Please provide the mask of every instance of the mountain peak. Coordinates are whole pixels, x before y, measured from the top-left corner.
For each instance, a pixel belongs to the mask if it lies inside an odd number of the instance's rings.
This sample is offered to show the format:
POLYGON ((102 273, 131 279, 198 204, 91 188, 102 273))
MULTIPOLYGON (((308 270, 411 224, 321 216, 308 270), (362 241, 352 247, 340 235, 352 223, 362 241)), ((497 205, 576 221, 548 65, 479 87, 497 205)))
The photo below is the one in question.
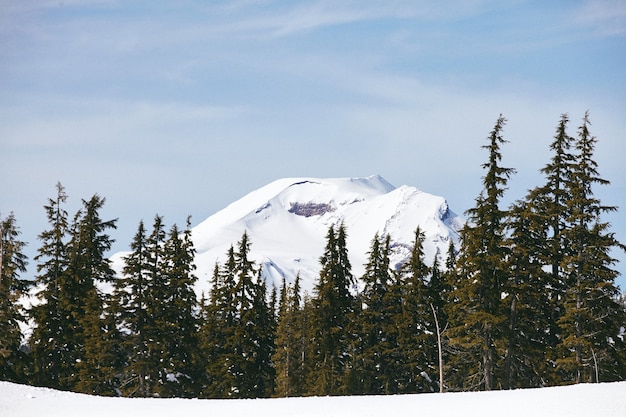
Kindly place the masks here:
POLYGON ((216 261, 223 261, 228 248, 236 243, 246 230, 251 242, 250 257, 262 267, 265 278, 279 286, 284 276, 290 282, 300 273, 304 290, 311 291, 319 271, 319 258, 323 253, 327 230, 333 224, 343 222, 347 231, 347 244, 354 275, 358 277, 362 275, 371 241, 375 234, 390 235, 393 243, 392 265, 401 264, 406 260, 413 242, 415 230, 418 224, 427 237, 424 246, 426 260, 429 264, 436 257, 446 253, 449 239, 455 239, 464 221, 450 210, 444 198, 432 195, 410 186, 394 187, 378 174, 366 177, 344 178, 287 178, 276 180, 248 194, 206 219, 192 230, 192 236, 197 252, 198 291, 207 290, 216 261))

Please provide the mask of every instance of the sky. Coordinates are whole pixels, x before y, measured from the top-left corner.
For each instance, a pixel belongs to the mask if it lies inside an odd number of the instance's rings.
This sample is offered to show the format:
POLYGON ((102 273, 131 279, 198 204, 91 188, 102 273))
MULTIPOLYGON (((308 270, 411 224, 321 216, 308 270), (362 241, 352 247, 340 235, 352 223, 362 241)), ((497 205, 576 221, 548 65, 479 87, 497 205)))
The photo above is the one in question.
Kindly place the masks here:
MULTIPOLYGON (((378 174, 394 185, 410 185, 446 198, 452 210, 461 215, 472 206, 481 189, 486 140, 500 113, 506 117, 502 165, 518 170, 509 182, 504 204, 523 198, 528 190, 545 182, 539 170, 551 160, 549 148, 562 113, 570 115, 569 133, 574 136, 586 111, 590 111, 591 133, 598 138, 595 156, 600 174, 612 184, 594 189, 603 204, 620 206, 622 210, 604 217, 619 240, 626 243, 626 168, 626 2, 619 0, 524 1, 436 0, 282 1, 262 0, 202 1, 32 0, 27 2, 0 0, 0 217, 14 213, 31 259, 40 245, 37 235, 48 228, 43 205, 56 194, 55 183, 62 182, 69 197, 67 208, 72 214, 95 193, 106 198, 102 218, 119 218, 112 252, 127 249, 141 219, 149 225, 158 213, 167 225, 183 225, 190 214, 193 226, 248 193, 276 179, 287 177, 357 177, 378 174)), ((626 255, 616 252, 617 270, 626 276, 626 255)), ((28 275, 36 274, 32 259, 28 275)), ((626 289, 624 275, 617 282, 626 289)))

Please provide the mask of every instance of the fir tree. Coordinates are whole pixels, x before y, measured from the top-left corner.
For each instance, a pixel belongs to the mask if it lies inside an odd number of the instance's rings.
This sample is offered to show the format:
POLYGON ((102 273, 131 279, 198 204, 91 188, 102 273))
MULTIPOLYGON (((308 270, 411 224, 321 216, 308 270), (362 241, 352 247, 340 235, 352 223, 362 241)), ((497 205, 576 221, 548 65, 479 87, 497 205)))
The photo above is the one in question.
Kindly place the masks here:
POLYGON ((312 354, 315 367, 312 371, 314 376, 310 389, 310 394, 319 395, 334 395, 341 394, 343 390, 343 379, 348 352, 346 327, 347 321, 353 306, 353 300, 350 291, 353 280, 350 263, 347 255, 345 226, 341 224, 336 232, 334 226, 329 227, 325 251, 320 260, 322 266, 319 279, 315 286, 314 309, 312 320, 312 354))
POLYGON ((228 398, 237 394, 232 391, 237 382, 231 370, 231 364, 235 359, 232 355, 229 344, 234 336, 238 320, 238 310, 235 300, 235 284, 236 265, 234 248, 232 244, 226 254, 228 260, 222 265, 216 263, 213 276, 209 302, 203 309, 203 320, 200 332, 203 355, 206 364, 205 377, 206 381, 201 395, 208 398, 228 398))
POLYGON ((294 397, 303 395, 305 383, 303 373, 303 359, 304 353, 302 343, 303 332, 302 323, 302 317, 303 313, 300 296, 300 275, 298 274, 293 286, 288 285, 283 277, 280 293, 278 316, 275 344, 275 352, 272 359, 276 370, 275 393, 276 397, 294 397))
POLYGON ((165 378, 160 381, 160 395, 168 397, 193 397, 197 395, 199 378, 197 371, 197 323, 195 313, 197 302, 194 286, 197 279, 193 272, 195 268, 194 261, 195 251, 191 238, 190 222, 188 217, 186 230, 180 234, 176 224, 172 226, 164 246, 163 272, 166 284, 164 294, 163 316, 159 331, 159 336, 163 342, 164 372, 165 378))
POLYGON ((19 298, 26 293, 30 286, 30 282, 20 278, 20 273, 26 272, 27 258, 23 251, 26 244, 19 239, 20 232, 17 226, 14 214, 10 213, 6 218, 0 220, 0 380, 6 380, 16 382, 25 382, 25 354, 21 351, 22 335, 20 329, 20 323, 26 323, 26 318, 18 304, 19 298))
POLYGON ((147 285, 145 295, 146 315, 148 319, 143 330, 145 339, 147 355, 147 363, 146 384, 147 394, 151 396, 165 395, 163 384, 167 379, 167 371, 166 366, 168 353, 161 330, 166 328, 167 324, 166 311, 168 281, 165 272, 165 263, 166 259, 165 248, 165 243, 167 236, 162 216, 156 215, 154 219, 152 230, 146 241, 147 249, 146 275, 147 285))
POLYGON ((66 272, 67 280, 62 299, 62 308, 74 317, 67 325, 76 326, 73 330, 74 341, 76 364, 74 389, 81 392, 103 395, 113 395, 115 386, 111 352, 113 348, 110 343, 110 332, 115 332, 116 328, 107 328, 102 318, 104 311, 104 298, 95 283, 111 283, 114 278, 114 273, 105 254, 111 247, 113 241, 106 232, 112 228, 116 228, 116 220, 102 221, 99 213, 105 202, 105 198, 95 195, 89 200, 83 200, 83 213, 79 218, 68 246, 69 264, 66 272))
POLYGON ((143 221, 141 221, 130 245, 131 253, 124 258, 123 275, 115 281, 114 285, 112 309, 119 327, 123 330, 124 336, 122 344, 126 362, 121 377, 121 393, 126 396, 135 397, 145 397, 149 395, 147 384, 149 362, 146 335, 146 328, 148 324, 146 297, 148 284, 147 271, 148 250, 146 233, 143 221))
POLYGON ((401 392, 406 393, 433 392, 438 387, 433 379, 437 371, 437 351, 436 330, 431 308, 432 300, 429 296, 427 284, 430 270, 424 261, 423 243, 426 238, 418 226, 415 232, 415 238, 410 258, 401 271, 402 305, 402 316, 397 320, 400 324, 399 341, 399 348, 404 360, 400 374, 398 375, 401 392))
POLYGON ((382 240, 377 233, 371 243, 368 259, 362 279, 364 286, 357 308, 357 312, 351 321, 357 329, 356 341, 357 347, 352 363, 357 373, 358 383, 358 394, 384 394, 395 391, 395 377, 394 358, 391 354, 394 350, 395 339, 393 336, 394 318, 390 313, 388 292, 393 282, 389 264, 390 242, 389 234, 382 240))
POLYGON ((37 269, 36 284, 41 289, 38 293, 39 303, 31 308, 29 313, 35 324, 29 343, 33 364, 32 381, 35 385, 61 389, 70 389, 61 382, 63 370, 70 364, 69 352, 62 339, 65 318, 60 308, 60 297, 62 276, 66 271, 68 262, 67 253, 68 213, 63 207, 67 199, 67 195, 63 186, 57 182, 56 187, 57 192, 55 197, 48 200, 48 204, 44 206, 49 224, 51 228, 38 236, 42 243, 35 258, 37 262, 37 269))
POLYGON ((535 228, 536 219, 531 205, 524 201, 519 201, 511 206, 507 226, 509 230, 508 245, 510 252, 508 262, 509 276, 503 287, 503 303, 507 313, 506 344, 502 369, 502 388, 508 389, 540 386, 547 381, 548 373, 546 367, 551 356, 552 337, 549 330, 553 316, 550 285, 552 275, 544 269, 541 252, 538 248, 545 240, 545 230, 535 228))
POLYGON ((566 240, 567 219, 569 210, 568 202, 572 197, 572 168, 576 158, 573 152, 575 139, 567 133, 569 118, 567 114, 562 114, 550 147, 553 156, 550 161, 541 171, 546 177, 545 184, 531 190, 525 200, 526 204, 522 212, 526 220, 519 219, 517 224, 521 225, 520 221, 531 222, 524 226, 527 234, 532 234, 532 241, 526 240, 528 256, 535 258, 544 265, 547 272, 541 277, 537 276, 537 290, 541 296, 548 299, 549 306, 541 311, 547 320, 543 338, 544 363, 541 367, 542 381, 549 383, 557 383, 563 378, 555 374, 553 365, 558 357, 556 349, 560 339, 558 322, 564 311, 563 305, 565 286, 562 261, 571 250, 571 246, 566 240))
POLYGON ((269 396, 273 391, 274 369, 270 359, 273 353, 275 325, 274 314, 268 302, 266 285, 254 263, 249 257, 250 241, 245 231, 235 250, 232 245, 227 254, 227 262, 222 266, 216 266, 211 293, 211 299, 203 314, 207 318, 202 327, 202 343, 204 347, 204 357, 210 358, 212 362, 206 369, 207 382, 202 395, 213 398, 253 398, 269 396))
POLYGON ((491 390, 496 388, 496 383, 498 361, 502 353, 497 348, 502 337, 506 319, 501 298, 503 287, 509 276, 505 266, 508 254, 505 243, 504 220, 507 213, 499 207, 507 183, 514 170, 510 168, 503 168, 499 164, 502 157, 500 147, 505 141, 501 135, 506 119, 500 115, 489 137, 489 144, 484 146, 489 151, 489 160, 482 167, 488 171, 483 178, 483 190, 476 200, 476 206, 468 211, 469 221, 461 232, 461 249, 459 259, 461 267, 461 276, 456 287, 454 297, 458 302, 451 310, 452 326, 450 330, 453 344, 474 356, 480 367, 469 370, 469 375, 479 377, 474 383, 468 381, 467 385, 491 390))
POLYGON ((610 225, 602 220, 600 215, 618 209, 613 206, 603 206, 593 193, 593 185, 608 185, 610 181, 600 178, 593 154, 597 140, 589 131, 589 118, 587 112, 578 130, 576 163, 571 168, 571 198, 567 202, 567 228, 564 232, 571 249, 562 259, 566 288, 564 296, 565 312, 559 321, 562 338, 561 355, 556 364, 568 382, 598 382, 603 376, 610 380, 623 378, 624 366, 619 361, 616 348, 621 348, 620 327, 624 322, 624 311, 617 301, 618 291, 613 282, 618 274, 612 267, 617 261, 610 256, 610 249, 622 246, 608 230, 610 225))
POLYGON ((208 300, 204 299, 201 301, 200 326, 199 330, 200 364, 204 365, 203 372, 202 385, 200 396, 204 398, 217 398, 222 397, 225 390, 221 387, 220 382, 224 379, 227 369, 222 361, 224 354, 224 348, 227 322, 225 312, 221 309, 224 305, 222 302, 223 298, 221 295, 224 289, 221 280, 220 264, 216 262, 211 281, 211 288, 208 300))

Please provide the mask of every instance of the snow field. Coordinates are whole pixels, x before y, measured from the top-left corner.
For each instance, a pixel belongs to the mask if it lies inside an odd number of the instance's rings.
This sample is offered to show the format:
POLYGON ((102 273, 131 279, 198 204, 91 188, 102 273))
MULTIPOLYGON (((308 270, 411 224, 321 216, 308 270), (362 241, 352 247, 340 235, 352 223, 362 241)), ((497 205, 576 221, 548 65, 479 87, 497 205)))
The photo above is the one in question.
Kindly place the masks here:
POLYGON ((626 416, 626 382, 594 384, 584 384, 572 386, 508 391, 380 396, 324 397, 242 400, 150 399, 113 398, 98 397, 27 386, 0 381, 0 416, 5 417, 170 417, 174 416, 275 417, 387 417, 419 416, 438 417, 483 417, 496 416, 519 417, 525 416, 613 417, 626 416))

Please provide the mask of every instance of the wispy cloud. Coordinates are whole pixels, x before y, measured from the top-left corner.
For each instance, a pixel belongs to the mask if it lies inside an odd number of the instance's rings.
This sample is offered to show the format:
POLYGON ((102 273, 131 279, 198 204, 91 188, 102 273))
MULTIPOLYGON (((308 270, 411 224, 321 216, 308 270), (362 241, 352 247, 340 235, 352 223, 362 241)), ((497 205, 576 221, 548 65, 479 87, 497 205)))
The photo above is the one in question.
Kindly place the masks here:
POLYGON ((135 101, 124 101, 94 98, 31 97, 26 99, 20 104, 0 108, 6 123, 0 129, 0 136, 7 138, 3 144, 12 148, 63 147, 71 147, 76 145, 99 144, 132 148, 139 144, 171 139, 177 130, 186 131, 200 124, 205 126, 243 117, 247 110, 242 107, 231 107, 175 102, 135 101), (32 119, 33 112, 41 116, 32 119), (10 117, 11 123, 6 122, 10 117))
POLYGON ((247 1, 237 2, 237 7, 220 8, 221 17, 227 19, 220 24, 213 26, 211 30, 232 33, 246 33, 272 37, 282 37, 329 27, 360 22, 388 19, 409 19, 418 18, 423 20, 436 19, 453 19, 478 13, 490 2, 484 0, 466 1, 456 1, 443 3, 431 0, 412 1, 404 0, 392 0, 384 2, 369 0, 356 1, 352 0, 344 1, 317 0, 308 2, 293 2, 247 1))
POLYGON ((609 37, 617 36, 621 37, 626 35, 626 3, 622 0, 586 0, 582 7, 574 13, 574 22, 581 25, 592 28, 597 35, 609 37))

